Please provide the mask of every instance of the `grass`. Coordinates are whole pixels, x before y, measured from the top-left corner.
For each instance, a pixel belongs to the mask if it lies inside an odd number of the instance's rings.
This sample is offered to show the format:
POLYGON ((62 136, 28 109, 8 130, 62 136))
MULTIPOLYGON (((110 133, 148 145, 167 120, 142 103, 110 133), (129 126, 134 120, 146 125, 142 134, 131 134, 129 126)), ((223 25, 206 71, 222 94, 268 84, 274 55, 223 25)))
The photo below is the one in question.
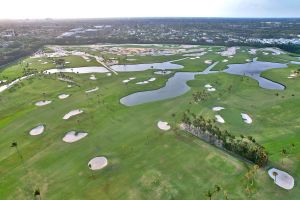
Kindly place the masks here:
MULTIPOLYGON (((277 187, 268 176, 265 169, 260 169, 255 179, 253 199, 298 199, 300 192, 297 183, 300 179, 300 140, 299 136, 300 88, 299 79, 286 79, 291 70, 299 68, 299 65, 289 65, 289 68, 265 71, 262 75, 287 86, 286 91, 279 91, 279 97, 274 94, 278 92, 259 88, 257 82, 249 78, 222 73, 196 76, 195 80, 187 82, 192 90, 177 98, 130 107, 125 107, 118 102, 120 98, 134 92, 159 88, 165 84, 169 76, 153 75, 152 71, 125 73, 108 77, 103 74, 96 74, 97 81, 89 81, 89 74, 83 75, 69 74, 80 85, 67 88, 67 83, 58 81, 55 75, 47 76, 36 76, 19 84, 0 94, 0 194, 3 199, 32 199, 32 187, 40 189, 43 199, 112 199, 205 199, 205 193, 217 184, 224 188, 232 199, 248 199, 244 191, 245 180, 244 176, 250 166, 239 160, 185 132, 172 130, 165 132, 158 129, 156 124, 159 120, 168 121, 173 128, 179 123, 182 113, 187 109, 213 120, 215 113, 210 109, 214 106, 222 106, 227 108, 219 113, 227 122, 219 128, 228 130, 233 134, 251 135, 269 151, 271 165, 289 172, 295 178, 296 186, 292 191, 285 191, 277 187), (193 92, 203 90, 206 83, 213 85, 217 90, 204 102, 190 104, 193 92), (72 130, 81 130, 90 133, 87 137, 73 144, 67 144, 62 141, 64 134, 72 130), (104 156, 108 158, 108 166, 102 170, 91 172, 86 163, 95 156, 104 156), (31 129, 42 122, 47 128, 43 134, 35 137, 28 134, 31 129), (289 146, 292 142, 297 146, 282 164, 281 148, 289 146), (15 150, 9 146, 13 141, 17 141, 25 162, 25 172, 15 150), (69 111, 78 108, 83 109, 84 113, 68 120, 61 119, 69 111), (240 116, 241 112, 248 113, 253 119, 253 125, 244 124, 240 116), (34 103, 43 99, 43 91, 47 100, 53 100, 52 104, 42 107, 36 107, 34 103), (146 85, 138 85, 134 83, 151 77, 159 78, 154 82, 146 85), (69 98, 60 101, 57 96, 62 93, 72 94, 69 98), (125 85, 121 81, 133 76, 138 79, 125 85), (100 88, 97 92, 88 94, 83 91, 96 87, 100 88), (172 113, 176 113, 176 117, 172 118, 172 113)), ((210 59, 216 61, 223 59, 212 53, 201 59, 201 65, 197 66, 197 59, 179 61, 186 66, 185 71, 192 71, 205 68, 203 60, 210 59)), ((7 76, 13 77, 20 70, 16 65, 3 70, 7 76)), ((224 199, 221 193, 216 195, 213 199, 224 199)), ((241 60, 246 57, 237 55, 241 60)))

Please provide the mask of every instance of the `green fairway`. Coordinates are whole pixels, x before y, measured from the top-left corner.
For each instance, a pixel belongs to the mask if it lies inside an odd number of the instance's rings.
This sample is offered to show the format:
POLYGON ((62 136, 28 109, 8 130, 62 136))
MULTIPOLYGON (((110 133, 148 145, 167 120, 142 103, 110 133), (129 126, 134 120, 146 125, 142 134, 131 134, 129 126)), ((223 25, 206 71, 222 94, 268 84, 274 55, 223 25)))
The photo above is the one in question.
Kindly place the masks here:
MULTIPOLYGON (((196 76, 195 80, 189 81, 190 91, 176 98, 129 107, 120 104, 119 100, 126 95, 137 92, 162 88, 172 75, 155 75, 154 70, 121 73, 109 75, 97 73, 93 73, 98 80, 90 81, 90 74, 65 74, 77 83, 68 88, 69 83, 58 80, 58 74, 47 75, 39 74, 20 82, 0 94, 0 199, 33 199, 33 191, 38 188, 43 199, 177 199, 209 199, 204 195, 217 184, 222 188, 221 192, 215 194, 212 199, 225 199, 224 192, 228 194, 229 199, 250 199, 244 189, 247 184, 245 175, 252 165, 213 146, 179 129, 183 113, 188 109, 209 119, 213 120, 218 112, 225 119, 226 123, 216 125, 222 130, 227 130, 234 135, 253 136, 257 142, 265 147, 269 154, 269 165, 257 171, 254 180, 251 199, 294 200, 299 199, 300 193, 299 183, 300 179, 300 77, 288 79, 291 71, 300 69, 300 65, 289 65, 289 68, 266 70, 262 76, 285 85, 286 89, 282 91, 261 89, 256 80, 246 77, 221 73, 196 76), (284 170, 295 178, 295 187, 289 191, 282 189, 276 185, 266 172, 269 167, 275 167, 284 170), (216 88, 215 92, 210 93, 206 100, 197 103, 193 102, 192 93, 204 90, 205 84, 211 84, 216 88), (108 166, 98 171, 89 170, 88 161, 97 156, 105 156, 108 161, 108 166), (74 143, 66 143, 61 140, 71 130, 88 132, 88 136, 74 143), (40 124, 45 124, 45 132, 37 136, 30 136, 28 131, 40 124), (67 120, 61 119, 65 114, 74 109, 82 109, 84 113, 67 120), (172 128, 170 131, 162 131, 156 126, 159 120, 169 122, 172 128), (253 124, 245 124, 241 117, 241 113, 248 113, 253 119, 253 124), (136 82, 147 80, 155 76, 156 82, 137 86, 136 82), (291 144, 296 145, 286 157, 281 154, 282 148, 289 148, 291 144), (52 100, 51 104, 40 107, 34 105, 40 100, 52 100), (14 148, 10 147, 12 142, 17 142, 23 161, 14 148), (224 110, 217 112, 211 111, 214 106, 223 106, 224 110), (135 76, 135 80, 125 84, 121 81, 135 76), (89 94, 84 91, 98 87, 98 91, 89 94), (63 100, 57 97, 63 93, 71 95, 63 100)), ((226 64, 245 63, 245 59, 259 58, 259 60, 277 62, 281 59, 294 60, 289 54, 266 56, 247 54, 248 47, 243 47, 230 59, 217 53, 221 47, 215 47, 212 51, 195 59, 187 59, 175 62, 185 67, 176 71, 202 71, 210 66, 203 61, 221 62, 212 70, 221 70, 226 68, 226 64), (229 59, 228 63, 223 63, 223 59, 229 59)), ((47 59, 25 58, 21 62, 0 70, 0 80, 4 77, 10 80, 23 76, 23 63, 33 63, 27 67, 40 71, 57 67, 47 59), (38 64, 48 61, 45 65, 38 64)), ((169 56, 133 56, 128 58, 137 59, 120 64, 163 62, 186 57, 181 54, 169 56)), ((68 62, 67 67, 102 66, 94 58, 89 62, 78 56, 62 57, 68 62)), ((124 47, 139 47, 132 45, 124 45, 124 47)), ((171 48, 167 45, 156 48, 171 48)))

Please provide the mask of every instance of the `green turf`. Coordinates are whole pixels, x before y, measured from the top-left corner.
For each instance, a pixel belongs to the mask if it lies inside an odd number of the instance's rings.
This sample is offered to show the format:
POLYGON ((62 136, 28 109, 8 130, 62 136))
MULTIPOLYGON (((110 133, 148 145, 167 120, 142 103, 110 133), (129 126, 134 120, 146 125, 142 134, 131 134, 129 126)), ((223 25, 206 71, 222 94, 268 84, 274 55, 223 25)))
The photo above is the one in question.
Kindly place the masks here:
MULTIPOLYGON (((67 83, 57 80, 57 75, 45 76, 37 76, 23 81, 0 95, 0 199, 32 199, 32 187, 41 189, 42 199, 207 199, 204 194, 217 183, 228 192, 230 199, 249 199, 245 194, 245 174, 250 165, 184 132, 175 129, 165 132, 158 129, 156 124, 159 120, 168 121, 173 128, 177 126, 184 111, 188 109, 197 114, 213 119, 215 114, 211 109, 214 106, 222 106, 227 109, 219 112, 227 122, 217 126, 236 135, 250 135, 266 148, 270 155, 270 165, 287 171, 295 178, 296 186, 292 191, 285 191, 274 184, 267 174, 266 169, 260 169, 255 177, 253 199, 295 200, 299 199, 300 193, 298 182, 300 178, 300 117, 300 78, 286 79, 291 71, 300 68, 299 65, 291 65, 285 69, 277 69, 266 71, 262 75, 285 85, 287 89, 279 92, 259 88, 257 82, 249 78, 222 73, 196 76, 195 80, 187 82, 192 90, 177 98, 130 107, 125 107, 119 103, 119 98, 135 92, 154 89, 162 87, 170 76, 154 75, 152 70, 142 72, 122 73, 109 77, 104 74, 95 74, 98 79, 94 81, 89 80, 89 74, 81 75, 69 74, 78 85, 67 89, 67 83), (203 90, 206 83, 213 85, 218 90, 209 96, 207 100, 196 104, 192 102, 192 93, 203 90), (87 165, 88 161, 95 156, 106 156, 109 163, 107 167, 99 171, 91 172, 87 165), (64 134, 72 130, 88 131, 89 135, 76 143, 68 144, 62 141, 64 134), (46 125, 46 130, 42 135, 33 137, 27 133, 40 122, 46 125), (292 142, 297 146, 283 162, 280 150, 284 147, 288 147, 292 142), (68 120, 61 119, 69 111, 78 108, 83 109, 84 113, 68 120), (20 151, 24 158, 24 167, 14 149, 9 146, 14 141, 18 142, 20 151), (241 111, 247 113, 253 118, 253 124, 248 125, 243 122, 240 116, 241 111), (52 100, 52 104, 42 107, 36 107, 34 103, 43 99, 52 100), (146 80, 155 76, 157 81, 146 85, 136 85, 135 82, 146 80), (69 98, 60 101, 57 96, 62 93, 72 94, 69 98), (130 77, 136 77, 137 79, 125 85, 122 81, 130 77), (87 94, 83 91, 97 87, 101 88, 96 92, 87 94), (176 116, 172 117, 173 112, 176 116)), ((224 58, 213 52, 200 58, 197 65, 197 59, 180 61, 186 68, 180 71, 196 71, 205 69, 204 60, 222 61, 224 58)), ((21 66, 16 65, 3 69, 1 76, 15 77, 15 74, 22 75, 21 66)), ((248 56, 236 54, 237 62, 248 56)), ((216 195, 213 199, 225 199, 221 193, 216 195)), ((51 66, 41 66, 40 70, 51 66)))

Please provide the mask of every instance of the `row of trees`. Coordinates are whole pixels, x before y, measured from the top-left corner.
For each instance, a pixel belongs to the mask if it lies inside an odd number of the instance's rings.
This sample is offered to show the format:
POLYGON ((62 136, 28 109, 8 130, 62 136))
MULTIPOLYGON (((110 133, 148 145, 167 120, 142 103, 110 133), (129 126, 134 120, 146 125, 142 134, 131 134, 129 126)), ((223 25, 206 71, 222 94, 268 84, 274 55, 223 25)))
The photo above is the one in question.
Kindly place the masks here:
POLYGON ((249 136, 246 137, 242 135, 237 136, 230 134, 227 130, 223 131, 218 128, 215 124, 213 120, 207 120, 202 116, 197 116, 189 111, 188 111, 183 114, 182 121, 183 122, 182 127, 184 130, 189 132, 203 140, 218 147, 238 155, 247 160, 261 167, 265 166, 268 162, 268 155, 264 147, 258 144, 253 137, 249 136))

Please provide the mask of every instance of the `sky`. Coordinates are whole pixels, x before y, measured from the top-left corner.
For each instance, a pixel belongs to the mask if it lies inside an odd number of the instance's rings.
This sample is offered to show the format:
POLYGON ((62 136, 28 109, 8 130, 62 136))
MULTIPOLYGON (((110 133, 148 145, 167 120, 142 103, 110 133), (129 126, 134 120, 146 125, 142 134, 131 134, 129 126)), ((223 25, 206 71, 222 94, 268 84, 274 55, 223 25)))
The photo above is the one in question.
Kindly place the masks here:
POLYGON ((47 18, 104 18, 127 17, 273 17, 277 18, 282 17, 300 17, 300 0, 1 0, 1 4, 0 19, 24 19, 47 18))

